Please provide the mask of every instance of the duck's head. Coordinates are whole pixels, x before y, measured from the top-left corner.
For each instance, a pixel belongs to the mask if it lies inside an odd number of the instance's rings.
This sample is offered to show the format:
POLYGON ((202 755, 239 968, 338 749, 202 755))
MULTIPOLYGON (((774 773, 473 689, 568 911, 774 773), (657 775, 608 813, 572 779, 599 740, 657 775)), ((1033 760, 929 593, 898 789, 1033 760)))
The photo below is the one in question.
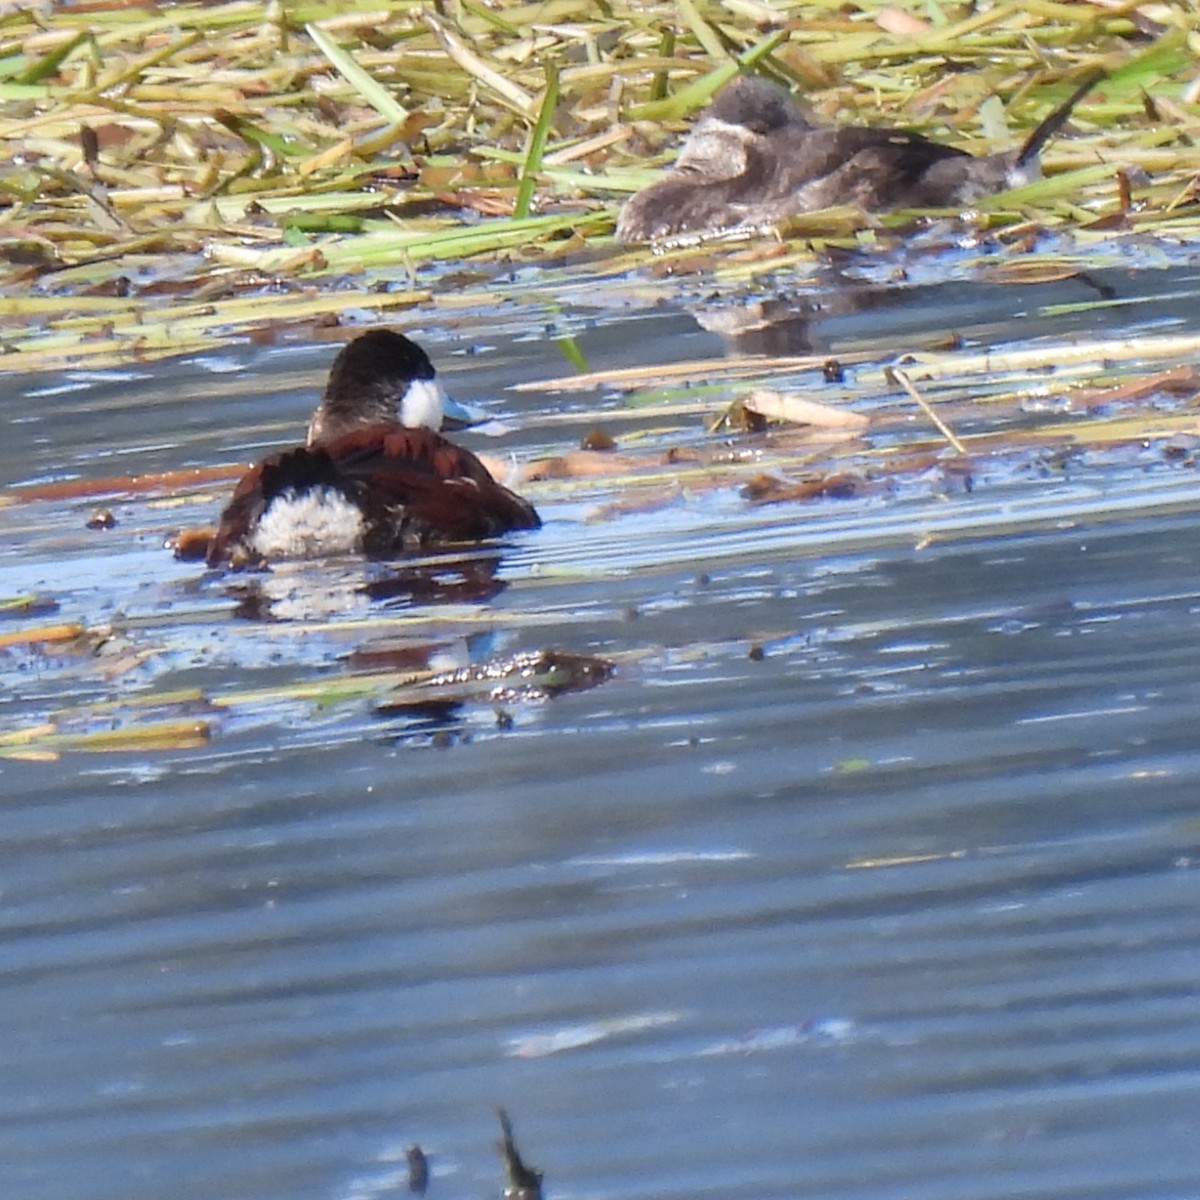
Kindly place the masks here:
POLYGON ((783 90, 768 81, 752 76, 739 76, 714 98, 704 115, 708 121, 741 128, 757 135, 770 135, 788 127, 809 129, 809 123, 783 90))
POLYGON ((308 446, 326 445, 349 432, 374 425, 399 424, 409 428, 426 428, 436 431, 447 425, 460 428, 478 422, 481 416, 448 398, 437 379, 435 370, 424 349, 402 334, 388 329, 374 329, 349 342, 336 357, 320 404, 309 423, 308 446))

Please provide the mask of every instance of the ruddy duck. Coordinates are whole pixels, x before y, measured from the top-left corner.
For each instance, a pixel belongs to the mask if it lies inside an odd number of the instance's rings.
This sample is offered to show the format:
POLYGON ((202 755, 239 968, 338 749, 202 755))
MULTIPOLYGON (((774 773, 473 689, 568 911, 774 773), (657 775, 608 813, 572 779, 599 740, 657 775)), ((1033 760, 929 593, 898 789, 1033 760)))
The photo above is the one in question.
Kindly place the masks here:
POLYGON ((975 157, 962 150, 930 141, 919 134, 891 128, 813 126, 780 88, 753 77, 739 77, 720 93, 692 132, 670 172, 634 195, 623 207, 616 230, 618 240, 628 242, 660 239, 690 232, 711 232, 728 228, 765 225, 788 216, 838 205, 854 205, 873 211, 912 207, 945 207, 972 202, 987 195, 1041 178, 1039 151, 1067 119, 1073 107, 1104 75, 1100 70, 1089 74, 1068 99, 1039 124, 1017 152, 975 157))
POLYGON ((240 480, 207 550, 208 565, 357 552, 384 558, 443 543, 481 540, 541 525, 538 515, 529 503, 497 482, 475 455, 439 434, 448 402, 426 352, 404 335, 383 329, 370 331, 347 344, 335 358, 323 397, 310 422, 306 446, 268 456, 240 480))

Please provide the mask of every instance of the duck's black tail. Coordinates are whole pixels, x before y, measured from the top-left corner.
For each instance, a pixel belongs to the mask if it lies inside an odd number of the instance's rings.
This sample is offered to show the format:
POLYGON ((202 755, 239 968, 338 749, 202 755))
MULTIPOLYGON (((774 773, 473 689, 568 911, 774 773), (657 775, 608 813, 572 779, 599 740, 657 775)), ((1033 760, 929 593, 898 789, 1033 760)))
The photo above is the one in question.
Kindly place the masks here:
POLYGON ((1015 159, 1015 166, 1022 167, 1036 159, 1049 139, 1055 135, 1067 120, 1076 104, 1108 74, 1103 68, 1095 68, 1087 74, 1068 98, 1038 124, 1025 141, 1015 159))

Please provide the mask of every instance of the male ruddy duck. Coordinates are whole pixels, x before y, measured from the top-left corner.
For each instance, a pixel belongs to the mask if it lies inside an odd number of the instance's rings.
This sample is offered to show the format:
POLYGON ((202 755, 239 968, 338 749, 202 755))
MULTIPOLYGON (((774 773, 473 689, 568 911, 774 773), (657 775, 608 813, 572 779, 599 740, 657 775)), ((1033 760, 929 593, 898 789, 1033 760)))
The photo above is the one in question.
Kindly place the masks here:
POLYGON ((855 205, 870 211, 915 207, 947 207, 972 202, 990 194, 1041 178, 1039 154, 1046 141, 1061 128, 1076 103, 1103 77, 1103 71, 1090 72, 1070 97, 1039 124, 1017 152, 976 157, 962 150, 928 140, 919 134, 891 128, 813 126, 780 88, 758 78, 739 77, 720 93, 692 132, 670 172, 637 193, 623 207, 616 230, 618 240, 628 242, 660 239, 690 232, 711 232, 728 228, 765 225, 785 217, 837 205, 855 205))
POLYGON ((210 566, 357 552, 384 558, 444 543, 474 541, 541 526, 539 516, 529 503, 497 482, 475 455, 439 434, 448 402, 425 352, 404 335, 383 329, 370 331, 347 344, 335 358, 321 403, 311 419, 306 446, 266 457, 240 480, 210 543, 206 559, 210 566))

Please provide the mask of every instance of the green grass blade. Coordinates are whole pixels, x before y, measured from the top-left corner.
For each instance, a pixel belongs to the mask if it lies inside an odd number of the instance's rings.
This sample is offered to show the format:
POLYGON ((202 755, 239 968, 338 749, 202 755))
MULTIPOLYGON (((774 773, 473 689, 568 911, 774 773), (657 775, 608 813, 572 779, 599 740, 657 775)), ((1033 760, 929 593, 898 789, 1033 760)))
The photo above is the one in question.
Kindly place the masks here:
POLYGON ((542 160, 559 97, 559 77, 557 68, 548 62, 545 66, 546 76, 546 88, 539 114, 531 134, 528 149, 522 169, 513 216, 518 219, 529 216, 536 184, 536 177, 541 168, 542 160))
POLYGON ((284 138, 261 128, 246 118, 235 113, 219 109, 212 113, 213 118, 232 133, 250 145, 265 149, 275 154, 285 157, 310 153, 309 148, 290 143, 284 138))
POLYGON ((14 77, 13 82, 20 85, 36 84, 54 74, 62 63, 80 46, 92 38, 91 32, 85 30, 80 32, 73 38, 54 49, 36 62, 31 64, 23 71, 14 77))
POLYGON ((707 54, 715 61, 719 62, 726 57, 726 52, 721 40, 715 31, 701 15, 691 0, 677 0, 679 10, 692 32, 707 54))
POLYGON ((398 103, 382 85, 356 63, 332 38, 316 25, 308 24, 304 28, 322 53, 342 76, 377 113, 393 124, 403 123, 409 115, 406 109, 398 103))

